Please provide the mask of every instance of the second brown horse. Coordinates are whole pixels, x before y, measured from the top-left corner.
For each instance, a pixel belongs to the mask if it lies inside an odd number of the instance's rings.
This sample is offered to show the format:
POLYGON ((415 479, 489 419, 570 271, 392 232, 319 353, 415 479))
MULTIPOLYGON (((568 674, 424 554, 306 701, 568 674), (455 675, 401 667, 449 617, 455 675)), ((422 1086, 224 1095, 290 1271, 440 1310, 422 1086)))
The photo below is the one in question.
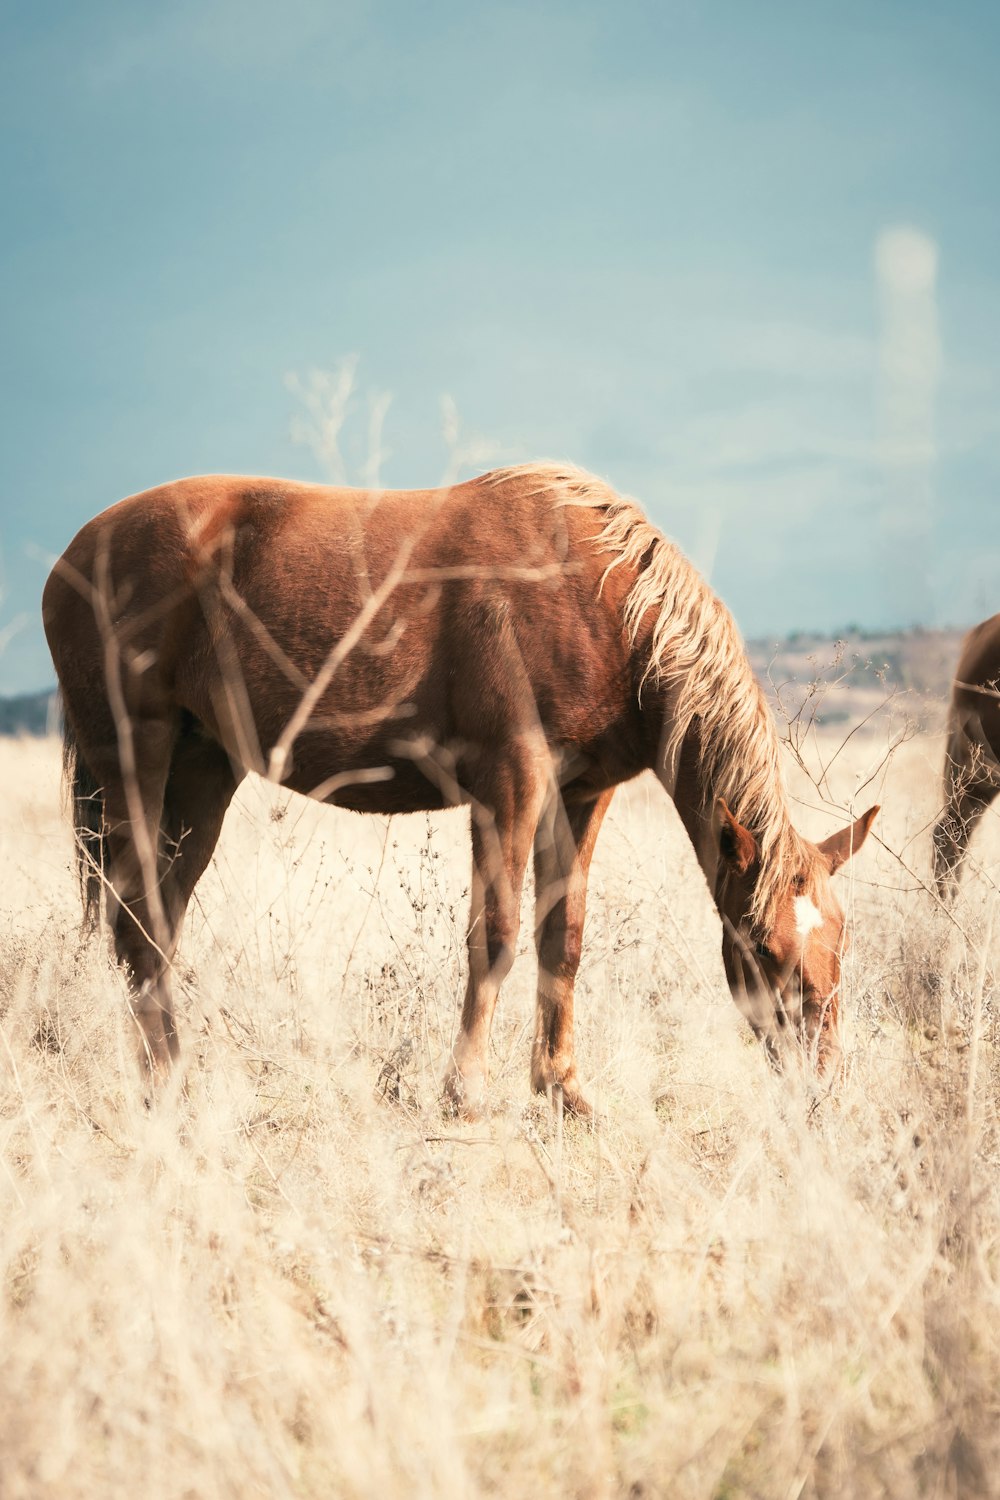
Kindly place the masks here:
POLYGON ((569 466, 533 465, 498 471, 443 491, 370 493, 272 480, 217 476, 183 480, 124 500, 84 526, 55 568, 44 591, 44 623, 61 684, 84 899, 96 915, 104 888, 117 957, 128 968, 146 1056, 153 1071, 163 1070, 178 1051, 169 969, 187 903, 214 850, 233 791, 249 769, 296 791, 362 812, 399 813, 465 804, 471 808, 473 870, 467 989, 445 1083, 450 1100, 469 1115, 485 1105, 490 1025, 501 984, 514 958, 525 865, 534 853, 538 995, 531 1073, 534 1088, 559 1092, 567 1109, 587 1114, 573 1046, 573 988, 581 954, 588 868, 615 786, 651 767, 674 799, 723 920, 723 955, 733 994, 771 1045, 786 1027, 825 1061, 835 1052, 843 917, 829 877, 864 840, 876 809, 817 847, 793 830, 783 789, 776 732, 730 615, 681 552, 603 482, 569 466))
POLYGON ((1000 792, 1000 613, 980 623, 965 638, 956 670, 949 708, 944 770, 944 807, 933 832, 935 877, 940 895, 955 895, 960 871, 971 836, 979 820, 1000 792))

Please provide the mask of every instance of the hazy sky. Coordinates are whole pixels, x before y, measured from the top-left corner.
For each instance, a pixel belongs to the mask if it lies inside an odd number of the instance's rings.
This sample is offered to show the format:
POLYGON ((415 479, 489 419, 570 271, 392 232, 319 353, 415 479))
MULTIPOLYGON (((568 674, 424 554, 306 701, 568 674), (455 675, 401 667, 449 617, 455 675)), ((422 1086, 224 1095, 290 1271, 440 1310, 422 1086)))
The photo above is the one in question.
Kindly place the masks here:
POLYGON ((37 615, 47 562, 87 518, 122 495, 185 473, 229 470, 325 478, 323 458, 301 438, 312 373, 358 359, 341 442, 348 479, 363 478, 380 413, 383 483, 423 486, 445 476, 457 413, 465 470, 538 456, 573 458, 635 495, 703 566, 749 636, 800 628, 970 621, 1000 608, 1000 7, 993 3, 702 3, 368 4, 361 0, 212 0, 159 4, 5 5, 0 51, 3 381, 0 507, 0 692, 45 685, 53 678, 37 615))

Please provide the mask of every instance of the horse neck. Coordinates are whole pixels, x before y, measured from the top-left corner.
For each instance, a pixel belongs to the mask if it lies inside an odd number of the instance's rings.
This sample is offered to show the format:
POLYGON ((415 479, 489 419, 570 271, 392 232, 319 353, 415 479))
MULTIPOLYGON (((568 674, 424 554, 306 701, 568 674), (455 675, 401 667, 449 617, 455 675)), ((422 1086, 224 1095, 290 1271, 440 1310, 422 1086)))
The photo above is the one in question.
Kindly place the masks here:
POLYGON ((710 891, 715 899, 717 892, 718 866, 718 845, 715 818, 715 801, 705 784, 702 772, 699 735, 696 726, 691 726, 681 742, 673 766, 664 764, 663 784, 671 797, 703 871, 710 891))
MULTIPOLYGON (((675 614, 662 599, 650 601, 633 634, 633 664, 654 767, 676 805, 714 895, 717 881, 716 799, 722 796, 735 815, 757 837, 762 857, 763 899, 784 865, 794 854, 797 840, 790 823, 784 791, 777 732, 731 616, 698 580, 679 578, 677 585, 683 601, 675 614)), ((639 593, 638 604, 647 602, 647 594, 639 593)), ((671 580, 656 579, 658 588, 671 580)))
MULTIPOLYGON (((671 721, 660 706, 661 749, 656 768, 658 776, 673 801, 706 879, 713 900, 718 901, 720 877, 718 831, 716 816, 717 787, 706 781, 699 727, 696 722, 689 726, 672 757, 664 757, 663 747, 669 746, 671 721)), ((738 789, 730 788, 727 799, 737 811, 744 803, 738 789)), ((792 830, 786 813, 782 821, 782 832, 792 830)), ((783 806, 784 794, 777 788, 783 806)))

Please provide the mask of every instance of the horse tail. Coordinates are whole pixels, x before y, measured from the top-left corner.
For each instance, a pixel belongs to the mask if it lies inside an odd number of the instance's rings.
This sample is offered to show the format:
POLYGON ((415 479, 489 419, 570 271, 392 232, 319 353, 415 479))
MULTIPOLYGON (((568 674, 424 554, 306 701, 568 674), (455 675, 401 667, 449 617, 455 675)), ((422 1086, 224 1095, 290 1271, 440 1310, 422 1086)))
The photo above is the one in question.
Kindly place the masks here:
POLYGON ((85 925, 96 926, 100 919, 102 891, 109 863, 104 791, 93 775, 80 749, 75 732, 63 705, 63 770, 65 782, 71 801, 76 861, 85 925))

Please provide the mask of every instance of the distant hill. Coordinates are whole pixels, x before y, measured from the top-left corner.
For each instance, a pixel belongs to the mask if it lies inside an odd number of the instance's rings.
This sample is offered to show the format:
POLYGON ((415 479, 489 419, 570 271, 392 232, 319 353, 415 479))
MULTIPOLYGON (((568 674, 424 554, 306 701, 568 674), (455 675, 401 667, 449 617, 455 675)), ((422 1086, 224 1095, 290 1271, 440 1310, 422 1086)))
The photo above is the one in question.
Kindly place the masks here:
POLYGON ((8 697, 0 697, 0 735, 6 736, 27 735, 44 735, 58 728, 58 709, 55 688, 44 691, 8 697))
POLYGON ((752 663, 780 717, 792 718, 801 713, 818 724, 848 726, 888 708, 929 729, 941 726, 965 629, 927 630, 920 629, 891 633, 869 633, 850 628, 839 637, 797 632, 780 641, 753 641, 747 644, 752 663))

